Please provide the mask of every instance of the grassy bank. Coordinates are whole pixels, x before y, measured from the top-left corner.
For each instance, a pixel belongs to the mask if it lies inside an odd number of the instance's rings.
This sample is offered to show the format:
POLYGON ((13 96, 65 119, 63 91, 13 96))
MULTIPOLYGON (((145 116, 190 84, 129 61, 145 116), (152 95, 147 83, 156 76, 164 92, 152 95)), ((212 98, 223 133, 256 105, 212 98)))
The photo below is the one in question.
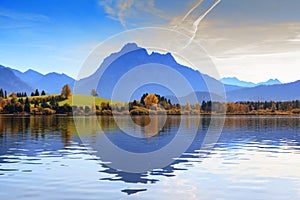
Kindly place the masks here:
POLYGON ((63 106, 63 105, 67 104, 71 106, 80 106, 84 107, 86 106, 90 106, 93 104, 97 105, 101 105, 103 103, 118 104, 122 104, 121 102, 113 101, 103 98, 90 96, 78 94, 73 94, 72 97, 59 102, 59 106, 63 106))

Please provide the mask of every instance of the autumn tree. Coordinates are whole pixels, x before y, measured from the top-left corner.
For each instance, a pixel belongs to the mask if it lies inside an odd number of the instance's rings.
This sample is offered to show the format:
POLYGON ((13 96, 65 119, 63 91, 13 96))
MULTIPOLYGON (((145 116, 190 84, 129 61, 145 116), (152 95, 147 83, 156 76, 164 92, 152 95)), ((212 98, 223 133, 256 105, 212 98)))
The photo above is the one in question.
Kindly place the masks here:
POLYGON ((70 86, 67 84, 65 84, 62 89, 61 93, 61 97, 65 99, 69 98, 70 96, 71 98, 72 92, 70 86))
POLYGON ((145 105, 148 107, 152 106, 157 104, 159 100, 158 101, 158 97, 154 94, 148 94, 144 99, 145 105))
POLYGON ((16 98, 17 98, 17 95, 13 92, 9 94, 9 97, 16 98))

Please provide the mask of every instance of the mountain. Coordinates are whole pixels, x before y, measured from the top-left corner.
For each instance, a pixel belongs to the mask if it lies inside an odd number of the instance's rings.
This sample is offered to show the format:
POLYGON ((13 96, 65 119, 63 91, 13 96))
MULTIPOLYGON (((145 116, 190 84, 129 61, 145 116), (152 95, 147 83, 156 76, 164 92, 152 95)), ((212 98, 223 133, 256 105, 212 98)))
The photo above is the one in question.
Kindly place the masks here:
POLYGON ((261 82, 257 84, 259 85, 270 85, 283 84, 277 79, 271 79, 265 82, 261 82))
POLYGON ((62 85, 68 84, 73 87, 75 80, 65 74, 54 73, 54 72, 44 75, 34 70, 30 69, 25 72, 21 72, 18 70, 13 69, 0 65, 0 87, 7 91, 8 93, 13 92, 27 92, 28 95, 36 89, 40 91, 44 90, 47 94, 56 94, 61 92, 62 85))
POLYGON ((33 88, 25 82, 16 76, 13 71, 9 68, 0 65, 0 88, 7 91, 8 95, 11 92, 25 92, 29 93, 29 92, 33 91, 33 88))
POLYGON ((37 89, 46 91, 46 93, 60 93, 62 86, 68 84, 72 87, 74 84, 73 93, 84 94, 90 94, 92 89, 96 89, 99 95, 104 98, 127 102, 135 99, 139 99, 145 93, 155 93, 170 98, 173 103, 177 103, 179 98, 181 104, 187 101, 194 104, 195 101, 210 100, 212 96, 214 100, 224 101, 224 90, 221 89, 225 87, 227 100, 232 102, 241 101, 281 101, 300 100, 300 81, 283 84, 277 79, 270 79, 269 81, 256 84, 254 83, 242 81, 236 78, 224 78, 220 81, 227 84, 224 85, 219 81, 194 69, 179 64, 170 53, 162 54, 155 52, 150 53, 145 49, 138 46, 134 43, 129 43, 122 48, 119 52, 113 53, 104 60, 94 74, 75 82, 75 80, 65 74, 51 73, 44 75, 33 70, 29 70, 23 73, 0 65, 0 87, 8 92, 25 92, 29 93, 37 89))
POLYGON ((75 80, 65 74, 60 74, 53 72, 42 76, 35 84, 37 88, 41 91, 41 90, 45 90, 46 93, 54 94, 58 94, 60 93, 62 88, 65 84, 69 84, 71 88, 74 84, 75 80))
POLYGON ((175 96, 184 96, 196 91, 208 92, 208 85, 216 94, 224 92, 218 88, 222 88, 222 83, 215 79, 198 71, 179 64, 170 53, 162 54, 155 52, 149 54, 146 49, 139 47, 134 43, 129 43, 122 48, 119 52, 112 54, 105 59, 95 73, 88 77, 80 80, 76 84, 75 93, 89 94, 92 89, 95 88, 101 97, 121 101, 128 101, 134 99, 139 99, 145 93, 155 93, 166 96, 166 95, 175 96), (135 91, 134 93, 130 94, 131 91, 135 91), (138 87, 143 84, 145 86, 138 87), (119 90, 115 88, 120 88, 119 90), (219 89, 219 91, 214 90, 219 89))
POLYGON ((13 69, 12 69, 15 75, 20 78, 20 79, 33 87, 33 88, 36 87, 38 80, 40 80, 43 76, 43 74, 42 74, 31 69, 30 69, 23 73, 17 70, 13 69))
POLYGON ((65 74, 59 74, 54 72, 44 75, 38 72, 31 69, 30 69, 25 72, 24 73, 17 70, 12 70, 17 77, 31 86, 34 90, 37 89, 41 91, 43 90, 47 93, 52 94, 56 94, 61 92, 61 87, 62 89, 63 85, 68 84, 72 87, 74 84, 75 80, 65 74))
MULTIPOLYGON (((196 100, 191 97, 196 96, 198 101, 214 99, 220 101, 224 101, 222 87, 222 83, 215 79, 198 71, 182 65, 178 63, 170 53, 162 54, 156 52, 148 53, 146 49, 139 47, 134 43, 129 43, 122 48, 119 52, 112 54, 105 59, 95 73, 88 77, 80 80, 76 82, 75 93, 89 94, 94 87, 101 97, 122 101, 129 101, 135 99, 140 99, 141 95, 145 93, 156 93, 171 98, 174 102, 178 102, 178 98, 181 102, 188 101, 192 103, 196 100), (211 92, 209 94, 209 87, 211 92)), ((227 101, 258 101, 273 100, 279 101, 300 99, 298 92, 300 89, 300 81, 287 84, 281 84, 279 80, 275 79, 271 79, 266 82, 262 82, 257 84, 249 82, 242 81, 236 78, 225 78, 221 81, 225 83, 224 87, 226 91, 227 101)))
POLYGON ((231 91, 237 90, 239 89, 246 88, 244 87, 233 85, 224 84, 224 88, 226 92, 231 91))
POLYGON ((220 81, 224 84, 233 85, 241 87, 254 87, 257 85, 254 83, 250 82, 242 81, 235 77, 225 77, 227 78, 222 78, 220 81))
POLYGON ((213 99, 214 101, 223 102, 225 101, 223 97, 223 96, 218 95, 213 93, 205 92, 194 92, 184 96, 180 97, 170 96, 166 96, 166 98, 171 100, 171 102, 176 104, 180 102, 186 104, 184 103, 189 102, 190 104, 194 104, 198 102, 206 101, 210 101, 213 99), (194 94, 197 98, 197 101, 195 101, 194 94))
POLYGON ((277 79, 271 79, 265 82, 261 82, 256 84, 252 82, 248 82, 237 79, 239 78, 233 77, 225 77, 227 78, 222 78, 220 81, 224 84, 237 86, 242 87, 255 87, 261 85, 272 85, 281 84, 281 82, 277 79))
MULTIPOLYGON (((287 101, 300 100, 300 93, 297 92, 300 91, 300 80, 295 82, 285 84, 269 85, 262 85, 250 88, 244 88, 232 91, 227 91, 226 96, 226 102, 253 101, 287 101)), ((207 101, 211 100, 211 96, 218 101, 222 101, 223 98, 213 93, 205 92, 196 92, 188 95, 176 98, 175 96, 166 96, 174 103, 179 103, 178 98, 182 102, 189 102, 192 104, 196 103, 192 97, 196 95, 198 99, 202 100, 207 101)))
POLYGON ((234 101, 232 102, 241 101, 271 101, 269 100, 276 101, 283 101, 300 100, 300 93, 297 91, 300 91, 300 80, 295 82, 285 84, 269 85, 261 85, 256 87, 250 88, 246 88, 238 90, 227 92, 227 101, 234 101))

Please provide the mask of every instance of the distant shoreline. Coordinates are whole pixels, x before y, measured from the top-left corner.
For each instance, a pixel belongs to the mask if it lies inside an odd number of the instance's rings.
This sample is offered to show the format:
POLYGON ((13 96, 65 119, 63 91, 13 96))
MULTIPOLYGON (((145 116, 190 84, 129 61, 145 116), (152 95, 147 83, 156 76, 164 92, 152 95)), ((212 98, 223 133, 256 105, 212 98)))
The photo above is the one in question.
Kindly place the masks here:
POLYGON ((220 115, 237 116, 300 116, 300 100, 282 102, 274 102, 270 101, 260 102, 220 102, 204 101, 191 104, 188 102, 184 105, 176 103, 172 103, 171 100, 157 94, 144 93, 140 100, 135 100, 127 103, 114 101, 97 97, 98 93, 93 96, 82 95, 76 94, 72 94, 68 85, 64 85, 64 90, 68 90, 67 94, 61 93, 63 94, 22 97, 22 93, 16 94, 11 94, 6 98, 0 97, 0 115, 15 116, 41 116, 46 115, 69 116, 85 116, 96 115, 101 116, 124 115, 136 116, 159 115, 211 115, 216 116, 220 115))
MULTIPOLYGON (((220 113, 203 113, 197 114, 193 113, 195 114, 165 114, 168 116, 198 116, 196 115, 203 116, 249 116, 271 116, 269 117, 283 116, 300 117, 300 114, 286 113, 280 113, 272 114, 268 113, 264 114, 260 113, 260 114, 251 113, 245 114, 238 114, 228 113, 224 114, 220 113)), ((49 116, 62 116, 75 117, 86 116, 84 117, 95 116, 133 116, 131 117, 139 116, 143 117, 144 116, 150 116, 147 114, 142 114, 136 115, 138 114, 133 115, 127 114, 118 113, 112 114, 96 114, 79 115, 65 114, 52 114, 48 115, 42 114, 38 115, 30 114, 22 114, 24 113, 16 114, 10 114, 0 113, 0 116, 22 117, 29 117, 34 116, 32 117, 49 116)), ((164 114, 153 114, 153 116, 164 116, 164 114)))

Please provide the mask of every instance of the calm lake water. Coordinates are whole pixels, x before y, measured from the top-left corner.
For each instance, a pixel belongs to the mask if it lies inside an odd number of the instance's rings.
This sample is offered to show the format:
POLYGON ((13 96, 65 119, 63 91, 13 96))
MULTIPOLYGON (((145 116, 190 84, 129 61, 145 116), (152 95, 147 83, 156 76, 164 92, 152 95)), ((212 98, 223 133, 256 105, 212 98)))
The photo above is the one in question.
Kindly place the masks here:
MULTIPOLYGON (((168 118, 162 128, 158 128, 161 121, 158 117, 156 125, 139 129, 130 125, 127 118, 119 117, 119 125, 109 117, 93 117, 79 118, 80 137, 77 131, 73 118, 56 116, 15 118, 7 116, 0 116, 0 199, 129 199, 296 199, 300 199, 300 117, 281 117, 231 116, 226 119, 223 130, 214 147, 210 149, 203 149, 203 145, 211 119, 207 117, 196 118, 184 116, 184 120, 177 116, 168 118), (179 157, 173 157, 171 164, 142 173, 130 173, 114 169, 106 159, 98 158, 91 148, 86 148, 88 142, 92 146, 101 142, 104 136, 124 151, 146 154, 154 151, 158 151, 172 141, 180 128, 182 133, 179 139, 183 142, 193 140, 188 149, 179 157), (129 136, 123 133, 119 128, 134 133, 129 136), (101 127, 103 133, 99 133, 97 126, 101 127), (192 130, 198 130, 192 138, 192 130), (144 137, 135 137, 141 133, 144 137)), ((146 118, 138 117, 133 120, 141 126, 149 123, 146 118)), ((164 160, 164 155, 158 159, 164 160)), ((172 153, 177 150, 173 147, 172 153)))

